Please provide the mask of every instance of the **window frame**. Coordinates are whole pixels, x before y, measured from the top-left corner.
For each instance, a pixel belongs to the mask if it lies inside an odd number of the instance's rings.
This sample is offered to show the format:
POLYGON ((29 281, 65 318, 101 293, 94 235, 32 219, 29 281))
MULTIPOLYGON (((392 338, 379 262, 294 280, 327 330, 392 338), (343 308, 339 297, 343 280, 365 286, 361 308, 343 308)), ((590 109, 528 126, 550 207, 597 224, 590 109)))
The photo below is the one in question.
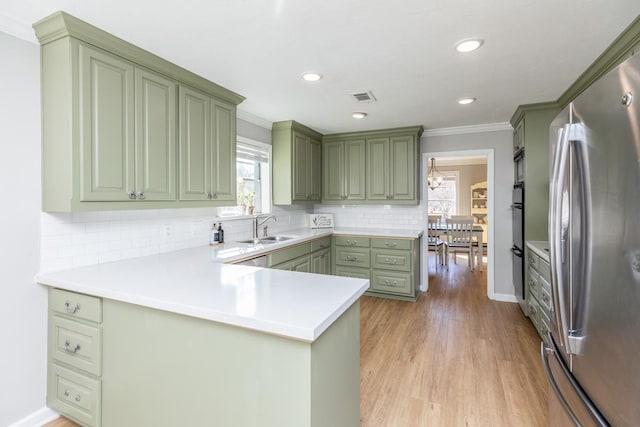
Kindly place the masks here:
MULTIPOLYGON (((460 170, 444 170, 446 171, 439 170, 440 174, 444 176, 445 180, 449 177, 454 177, 455 183, 455 199, 454 203, 455 207, 455 212, 447 215, 457 215, 460 210, 460 200, 461 196, 460 191, 460 170)), ((451 200, 449 199, 431 199, 428 194, 433 191, 427 185, 427 211, 430 215, 429 208, 431 202, 437 200, 451 200)), ((438 212, 433 214, 438 215, 438 212)))

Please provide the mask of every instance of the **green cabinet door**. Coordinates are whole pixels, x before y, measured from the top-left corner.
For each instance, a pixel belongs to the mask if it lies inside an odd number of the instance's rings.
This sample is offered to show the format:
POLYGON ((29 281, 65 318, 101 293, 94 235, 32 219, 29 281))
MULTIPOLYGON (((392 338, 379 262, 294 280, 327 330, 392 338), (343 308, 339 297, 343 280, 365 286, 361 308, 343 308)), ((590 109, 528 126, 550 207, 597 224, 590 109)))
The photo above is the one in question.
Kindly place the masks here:
POLYGON ((307 166, 308 169, 307 174, 307 199, 313 201, 321 201, 321 192, 322 182, 321 175, 322 153, 322 146, 320 140, 309 139, 307 166))
POLYGON ((344 145, 344 194, 347 200, 364 200, 366 197, 365 187, 366 177, 366 156, 365 158, 366 147, 364 138, 354 140, 345 140, 344 145))
POLYGON ((342 200, 346 197, 344 187, 344 145, 344 141, 332 141, 323 143, 323 201, 338 201, 342 200))
POLYGON ((332 266, 331 263, 331 248, 321 250, 311 253, 311 273, 330 275, 332 266))
POLYGON ((235 106, 219 101, 211 100, 211 128, 212 136, 210 153, 211 153, 211 196, 214 201, 231 201, 235 203, 236 199, 236 128, 235 130, 236 122, 235 106))
POLYGON ((389 198, 393 200, 412 200, 416 199, 416 183, 418 174, 416 145, 415 141, 412 135, 392 137, 390 140, 389 179, 390 177, 389 190, 390 188, 389 198))
POLYGON ((209 126, 210 104, 208 96, 184 86, 180 86, 180 142, 180 200, 207 200, 210 184, 210 131, 209 126))
POLYGON ((309 144, 310 139, 306 136, 294 131, 293 134, 293 162, 292 166, 293 180, 293 201, 307 201, 308 197, 308 189, 307 191, 308 180, 307 173, 309 172, 308 167, 308 157, 311 155, 308 153, 310 142, 309 144))
POLYGON ((328 141, 323 144, 323 201, 332 201, 365 200, 366 196, 365 189, 366 168, 365 145, 365 139, 360 139, 350 140, 346 140, 328 141))
POLYGON ((148 200, 176 200, 176 86, 175 82, 150 71, 135 68, 135 112, 136 134, 136 194, 139 199, 148 200))
POLYGON ((80 162, 80 200, 85 201, 128 201, 131 193, 135 199, 134 115, 134 68, 131 64, 105 52, 80 43, 79 47, 80 79, 80 119, 81 125, 80 162))
POLYGON ((367 186, 366 191, 368 200, 387 200, 389 197, 389 138, 373 138, 367 140, 367 186))

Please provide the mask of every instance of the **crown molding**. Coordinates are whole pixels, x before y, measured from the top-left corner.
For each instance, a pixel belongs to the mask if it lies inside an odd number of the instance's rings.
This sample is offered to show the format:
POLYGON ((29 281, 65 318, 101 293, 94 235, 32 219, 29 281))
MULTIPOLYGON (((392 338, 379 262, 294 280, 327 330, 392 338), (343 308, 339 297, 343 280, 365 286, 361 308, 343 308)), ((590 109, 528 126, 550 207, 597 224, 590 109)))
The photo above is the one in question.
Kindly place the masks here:
POLYGON ((30 23, 25 22, 19 19, 1 12, 0 13, 0 32, 2 32, 34 44, 39 44, 34 31, 30 23))
POLYGON ((466 134, 502 131, 514 131, 509 122, 502 122, 500 123, 494 123, 475 125, 462 126, 445 128, 425 129, 422 136, 425 137, 441 136, 466 134))
POLYGON ((272 122, 268 120, 238 108, 236 114, 236 118, 271 131, 272 126, 272 122))

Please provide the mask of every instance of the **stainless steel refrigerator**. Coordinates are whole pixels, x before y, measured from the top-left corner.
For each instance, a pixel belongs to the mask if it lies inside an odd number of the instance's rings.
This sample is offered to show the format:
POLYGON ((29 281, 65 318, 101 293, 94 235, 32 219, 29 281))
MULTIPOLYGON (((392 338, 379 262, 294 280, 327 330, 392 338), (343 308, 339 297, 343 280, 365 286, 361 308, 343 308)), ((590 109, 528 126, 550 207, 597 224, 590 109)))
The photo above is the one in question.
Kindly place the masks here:
POLYGON ((601 78, 566 108, 551 125, 551 167, 549 230, 553 309, 549 345, 542 349, 543 363, 550 383, 550 425, 582 425, 640 426, 640 55, 636 55, 601 78))

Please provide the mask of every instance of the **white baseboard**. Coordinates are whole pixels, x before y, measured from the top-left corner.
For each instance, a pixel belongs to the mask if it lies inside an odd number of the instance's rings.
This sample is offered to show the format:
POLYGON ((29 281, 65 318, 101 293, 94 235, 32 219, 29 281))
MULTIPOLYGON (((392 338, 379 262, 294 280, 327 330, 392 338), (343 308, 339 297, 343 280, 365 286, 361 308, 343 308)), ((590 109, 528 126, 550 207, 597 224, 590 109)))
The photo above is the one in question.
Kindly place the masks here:
POLYGON ((515 295, 505 294, 494 294, 489 296, 490 299, 496 301, 518 303, 517 299, 515 295))
POLYGON ((47 423, 56 419, 60 416, 60 415, 46 406, 20 420, 15 423, 10 425, 9 427, 40 427, 47 423))

